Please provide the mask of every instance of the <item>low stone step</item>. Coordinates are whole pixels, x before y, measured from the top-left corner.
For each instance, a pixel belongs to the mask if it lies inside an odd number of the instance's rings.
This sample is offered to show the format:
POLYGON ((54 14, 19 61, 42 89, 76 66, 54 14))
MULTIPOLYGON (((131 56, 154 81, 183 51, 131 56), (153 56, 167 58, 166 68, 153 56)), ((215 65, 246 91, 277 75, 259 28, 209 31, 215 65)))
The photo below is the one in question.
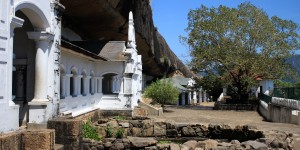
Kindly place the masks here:
POLYGON ((60 144, 55 144, 54 150, 64 150, 64 145, 60 144))
POLYGON ((43 150, 47 150, 52 149, 54 148, 55 134, 55 130, 51 129, 41 129, 37 130, 27 130, 21 133, 22 141, 22 149, 43 150))

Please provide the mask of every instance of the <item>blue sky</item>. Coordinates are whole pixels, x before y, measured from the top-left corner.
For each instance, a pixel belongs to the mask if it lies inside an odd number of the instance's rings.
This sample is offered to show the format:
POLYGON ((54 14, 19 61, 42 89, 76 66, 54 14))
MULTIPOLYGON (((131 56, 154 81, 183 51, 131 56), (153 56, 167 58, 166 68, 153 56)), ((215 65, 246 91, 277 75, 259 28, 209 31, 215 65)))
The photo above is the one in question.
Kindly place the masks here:
MULTIPOLYGON (((241 3, 245 2, 245 0, 152 0, 153 17, 155 25, 166 40, 170 47, 181 60, 185 62, 189 59, 188 54, 189 56, 188 49, 179 42, 179 36, 181 35, 186 36, 186 32, 184 30, 187 26, 187 16, 188 12, 192 9, 199 8, 202 4, 208 7, 217 7, 220 5, 231 7, 237 7, 241 3)), ((263 9, 270 17, 275 15, 283 19, 292 20, 300 25, 300 0, 251 0, 250 2, 256 6, 263 9)), ((300 54, 300 50, 296 53, 300 54)))

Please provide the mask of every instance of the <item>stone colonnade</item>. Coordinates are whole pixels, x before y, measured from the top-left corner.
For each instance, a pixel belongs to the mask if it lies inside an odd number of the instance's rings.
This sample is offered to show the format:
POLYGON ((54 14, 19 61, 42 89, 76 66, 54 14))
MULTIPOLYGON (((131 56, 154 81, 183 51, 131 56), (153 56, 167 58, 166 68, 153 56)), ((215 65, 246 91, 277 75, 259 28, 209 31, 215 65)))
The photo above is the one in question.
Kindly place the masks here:
POLYGON ((187 105, 199 103, 203 102, 207 102, 208 100, 208 98, 206 90, 199 89, 201 90, 194 90, 182 91, 179 97, 179 101, 178 101, 177 105, 187 105))

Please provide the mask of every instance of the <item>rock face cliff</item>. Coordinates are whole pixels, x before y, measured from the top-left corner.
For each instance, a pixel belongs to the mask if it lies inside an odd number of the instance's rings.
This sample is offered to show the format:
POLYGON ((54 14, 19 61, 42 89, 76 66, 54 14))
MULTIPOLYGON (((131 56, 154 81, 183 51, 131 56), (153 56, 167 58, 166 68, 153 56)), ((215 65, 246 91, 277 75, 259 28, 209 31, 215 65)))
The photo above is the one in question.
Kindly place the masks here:
POLYGON ((166 42, 154 26, 152 15, 152 11, 149 0, 75 0, 60 0, 60 3, 64 5, 66 9, 63 14, 63 26, 70 28, 86 40, 105 42, 112 41, 127 41, 127 37, 128 17, 129 11, 133 11, 136 31, 136 36, 138 53, 142 55, 143 67, 143 73, 154 76, 163 76, 164 74, 168 74, 178 70, 183 73, 186 77, 190 77, 193 75, 190 71, 178 58, 171 50, 166 42))

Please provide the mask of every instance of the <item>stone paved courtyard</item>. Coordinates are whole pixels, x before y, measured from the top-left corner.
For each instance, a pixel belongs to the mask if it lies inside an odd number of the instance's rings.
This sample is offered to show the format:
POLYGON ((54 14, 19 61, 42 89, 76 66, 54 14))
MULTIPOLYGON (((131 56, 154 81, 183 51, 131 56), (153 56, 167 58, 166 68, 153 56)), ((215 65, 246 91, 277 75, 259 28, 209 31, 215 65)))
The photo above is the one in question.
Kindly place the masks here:
POLYGON ((173 120, 178 123, 199 123, 203 124, 216 123, 220 123, 229 124, 233 127, 237 125, 251 125, 255 126, 259 129, 265 131, 272 130, 276 130, 283 131, 294 134, 295 144, 295 150, 300 150, 300 127, 299 125, 280 123, 274 123, 265 121, 256 111, 224 111, 212 110, 213 103, 205 103, 199 106, 183 106, 185 107, 179 106, 180 107, 174 106, 167 106, 162 116, 154 118, 169 119, 173 120))

